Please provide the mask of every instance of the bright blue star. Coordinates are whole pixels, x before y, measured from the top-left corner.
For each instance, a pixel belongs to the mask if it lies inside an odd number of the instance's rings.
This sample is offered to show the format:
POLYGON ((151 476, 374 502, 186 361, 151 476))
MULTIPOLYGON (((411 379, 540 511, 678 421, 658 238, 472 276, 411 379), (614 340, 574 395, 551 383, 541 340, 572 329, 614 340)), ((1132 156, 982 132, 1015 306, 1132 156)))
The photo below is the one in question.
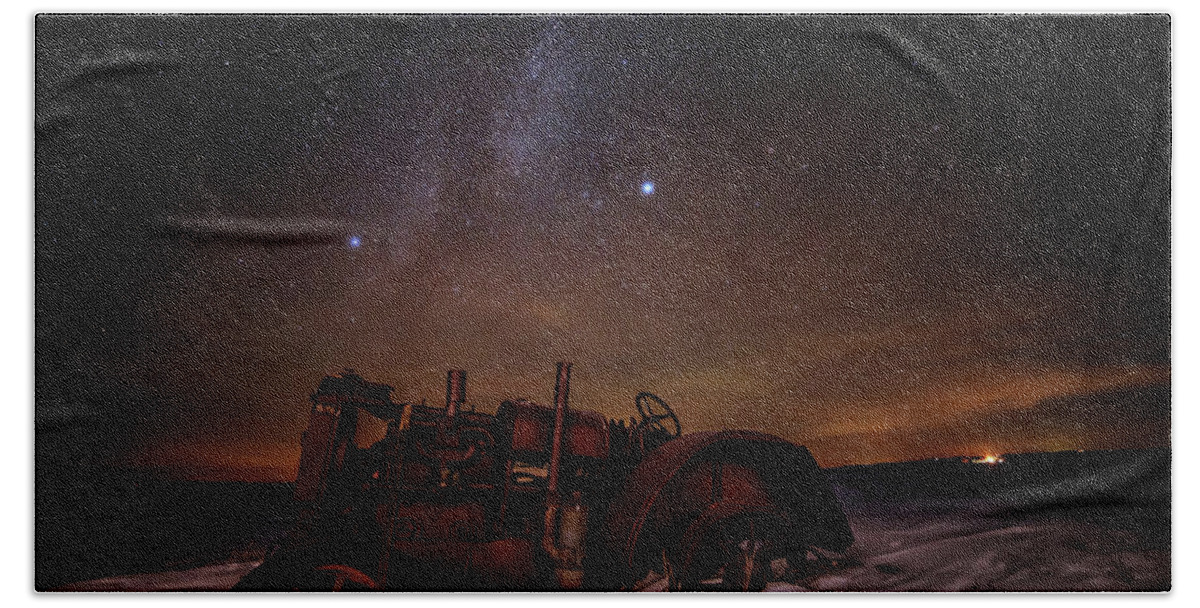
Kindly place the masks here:
POLYGON ((640 189, 643 195, 648 196, 653 194, 655 190, 655 186, 654 182, 650 181, 644 181, 641 185, 640 189))
POLYGON ((361 237, 354 235, 349 238, 347 242, 348 246, 353 249, 360 247, 361 243, 361 237))

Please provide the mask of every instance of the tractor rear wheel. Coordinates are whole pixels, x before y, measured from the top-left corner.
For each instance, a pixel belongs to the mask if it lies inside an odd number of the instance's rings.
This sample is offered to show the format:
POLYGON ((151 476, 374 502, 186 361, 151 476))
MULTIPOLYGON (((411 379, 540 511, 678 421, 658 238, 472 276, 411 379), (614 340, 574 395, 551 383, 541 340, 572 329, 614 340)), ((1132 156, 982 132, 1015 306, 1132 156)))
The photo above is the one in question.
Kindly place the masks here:
POLYGON ((772 539, 783 533, 782 521, 768 510, 747 509, 746 505, 720 504, 713 506, 690 526, 680 545, 681 553, 676 560, 678 564, 673 568, 677 587, 684 590, 760 591, 765 587, 776 548, 772 539))

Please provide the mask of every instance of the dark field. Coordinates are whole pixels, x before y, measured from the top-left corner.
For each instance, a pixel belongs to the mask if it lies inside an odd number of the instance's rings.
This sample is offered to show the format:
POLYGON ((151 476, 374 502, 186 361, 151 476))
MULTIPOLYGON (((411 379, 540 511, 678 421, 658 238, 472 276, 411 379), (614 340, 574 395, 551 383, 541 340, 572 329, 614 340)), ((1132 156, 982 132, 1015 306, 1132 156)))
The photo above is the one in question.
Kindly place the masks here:
POLYGON ((133 471, 114 471, 102 477, 79 479, 76 492, 62 492, 56 495, 39 485, 36 517, 35 552, 37 589, 50 589, 74 582, 125 574, 184 570, 217 563, 231 563, 259 559, 293 522, 294 516, 290 483, 200 482, 162 479, 148 473, 133 471))
MULTIPOLYGON (((782 560, 773 563, 774 579, 767 590, 941 591, 1060 590, 1160 591, 1171 588, 1170 451, 1163 449, 1008 455, 1002 464, 980 464, 951 459, 845 467, 828 470, 856 536, 855 546, 817 571, 796 569, 782 560)), ((293 519, 289 484, 170 481, 144 473, 121 472, 80 482, 88 492, 73 496, 38 495, 37 576, 38 589, 105 590, 226 589, 254 565, 273 541, 282 535, 293 519)), ((648 589, 662 588, 651 580, 648 589)))
POLYGON ((849 567, 808 580, 806 587, 819 590, 1016 591, 1163 591, 1171 587, 1170 453, 1166 449, 1022 454, 1006 456, 1003 465, 972 464, 950 459, 835 469, 831 473, 857 538, 848 554, 849 567))

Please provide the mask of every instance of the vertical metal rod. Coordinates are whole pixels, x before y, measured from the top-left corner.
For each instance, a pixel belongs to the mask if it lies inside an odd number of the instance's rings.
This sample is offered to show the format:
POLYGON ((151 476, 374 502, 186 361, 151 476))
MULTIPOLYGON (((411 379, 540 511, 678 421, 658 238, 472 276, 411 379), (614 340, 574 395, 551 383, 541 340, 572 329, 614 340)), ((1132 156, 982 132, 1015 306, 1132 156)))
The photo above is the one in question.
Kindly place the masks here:
POLYGON ((447 393, 446 402, 447 416, 453 418, 456 414, 458 409, 465 401, 465 392, 466 372, 463 370, 449 370, 447 373, 447 393))
POLYGON ((555 424, 553 434, 549 475, 549 485, 548 490, 551 495, 557 495, 559 474, 564 428, 567 417, 570 375, 572 364, 568 362, 559 362, 557 368, 557 375, 555 393, 555 424))
POLYGON ((504 482, 502 499, 498 517, 495 525, 494 530, 497 535, 502 534, 505 529, 505 520, 507 516, 508 505, 511 493, 514 461, 510 458, 505 462, 504 473, 504 482))
POLYGON ((557 368, 557 376, 555 394, 555 423, 552 441, 546 504, 543 524, 542 549, 558 563, 562 557, 556 542, 559 506, 561 501, 558 490, 558 480, 565 423, 567 416, 569 384, 571 363, 559 362, 557 368))

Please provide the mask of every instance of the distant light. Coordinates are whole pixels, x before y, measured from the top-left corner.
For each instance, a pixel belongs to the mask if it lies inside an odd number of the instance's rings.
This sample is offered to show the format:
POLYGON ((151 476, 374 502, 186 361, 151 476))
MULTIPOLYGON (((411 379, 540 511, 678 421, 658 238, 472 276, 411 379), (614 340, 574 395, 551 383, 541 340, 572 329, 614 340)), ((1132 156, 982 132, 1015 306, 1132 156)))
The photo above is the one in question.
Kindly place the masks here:
POLYGON ((362 242, 359 236, 355 235, 350 237, 347 242, 348 246, 351 248, 359 248, 362 242))
POLYGON ((1006 461, 1001 457, 993 455, 988 455, 978 458, 971 458, 968 462, 976 464, 982 464, 993 465, 1002 464, 1006 461))
POLYGON ((650 181, 644 181, 641 185, 640 189, 643 195, 648 196, 654 194, 655 190, 655 186, 654 182, 650 181))

